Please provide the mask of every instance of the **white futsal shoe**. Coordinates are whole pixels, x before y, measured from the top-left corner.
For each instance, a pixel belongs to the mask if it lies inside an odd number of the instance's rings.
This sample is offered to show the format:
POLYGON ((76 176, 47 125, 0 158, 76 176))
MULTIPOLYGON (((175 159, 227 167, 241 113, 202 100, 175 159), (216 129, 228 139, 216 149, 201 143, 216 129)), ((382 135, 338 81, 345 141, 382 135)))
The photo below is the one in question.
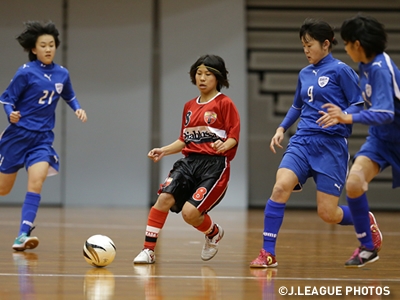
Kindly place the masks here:
POLYGON ((211 259, 217 254, 218 250, 218 244, 223 237, 224 235, 224 231, 220 225, 216 224, 218 228, 219 232, 212 238, 211 239, 206 236, 205 237, 205 243, 202 250, 201 256, 202 260, 207 261, 211 259))
POLYGON ((143 249, 135 258, 133 261, 134 264, 153 264, 155 261, 155 254, 153 250, 149 249, 143 249))

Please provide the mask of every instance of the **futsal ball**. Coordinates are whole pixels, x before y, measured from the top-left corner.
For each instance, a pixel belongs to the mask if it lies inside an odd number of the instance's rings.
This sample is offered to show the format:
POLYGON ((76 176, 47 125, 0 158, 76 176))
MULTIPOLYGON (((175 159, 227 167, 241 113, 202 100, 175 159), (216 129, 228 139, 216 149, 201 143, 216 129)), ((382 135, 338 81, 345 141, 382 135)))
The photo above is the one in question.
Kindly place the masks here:
POLYGON ((115 257, 116 253, 116 248, 114 243, 108 236, 97 234, 99 235, 94 235, 88 238, 84 244, 83 249, 83 256, 87 263, 93 266, 98 267, 103 267, 108 265, 112 263, 115 257))

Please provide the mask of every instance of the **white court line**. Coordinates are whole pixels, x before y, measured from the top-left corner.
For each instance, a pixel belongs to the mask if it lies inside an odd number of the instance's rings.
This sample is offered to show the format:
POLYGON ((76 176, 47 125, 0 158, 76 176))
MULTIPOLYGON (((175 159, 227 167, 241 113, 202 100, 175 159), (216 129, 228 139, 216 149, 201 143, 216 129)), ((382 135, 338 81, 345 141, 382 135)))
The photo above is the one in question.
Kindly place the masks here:
MULTIPOLYGON (((246 280, 258 280, 264 278, 269 280, 273 280, 308 281, 339 281, 372 282, 376 283, 377 281, 382 282, 400 282, 400 278, 376 278, 372 279, 362 278, 316 278, 308 277, 310 278, 298 277, 278 277, 270 278, 264 277, 242 276, 197 276, 175 275, 151 275, 147 276, 139 275, 112 275, 102 274, 101 277, 120 278, 136 278, 140 279, 149 278, 174 279, 201 279, 206 277, 215 279, 246 280)), ((4 273, 0 273, 0 278, 1 276, 10 277, 53 277, 66 277, 83 278, 92 277, 97 278, 100 276, 98 275, 66 274, 26 274, 4 273)))
MULTIPOLYGON (((121 225, 97 224, 89 224, 85 223, 81 224, 75 223, 67 223, 59 224, 61 223, 40 222, 39 225, 41 227, 56 228, 64 227, 62 228, 82 228, 115 229, 122 230, 143 229, 143 231, 145 227, 145 223, 142 225, 135 225, 131 226, 121 225)), ((294 229, 282 229, 279 233, 300 234, 323 234, 346 235, 353 235, 356 234, 352 231, 313 230, 301 229, 300 230, 294 229)), ((163 231, 193 231, 192 227, 188 226, 169 226, 163 229, 163 231)), ((247 232, 252 233, 257 232, 261 233, 262 229, 261 227, 258 229, 250 229, 236 230, 236 232, 247 232)), ((19 226, 19 222, 8 222, 0 221, 0 226, 19 226)), ((400 236, 400 232, 388 232, 384 231, 382 235, 389 236, 400 236)), ((348 225, 343 227, 349 227, 348 225)))
MULTIPOLYGON (((354 282, 372 282, 376 283, 377 281, 382 282, 400 282, 400 278, 376 278, 372 279, 362 278, 315 278, 293 277, 278 277, 268 278, 266 276, 265 279, 272 280, 283 281, 281 280, 298 281, 338 281, 345 282, 349 281, 354 282)), ((264 278, 264 277, 244 276, 193 276, 159 275, 149 275, 144 278, 176 279, 201 279, 207 277, 207 278, 233 280, 258 280, 264 278)), ((0 276, 11 277, 63 277, 84 278, 91 277, 98 278, 98 275, 67 274, 24 274, 4 273, 0 273, 0 276)), ((144 279, 143 275, 112 275, 102 274, 101 277, 120 278, 133 278, 144 279)))
MULTIPOLYGON (((134 229, 143 229, 146 224, 140 225, 129 226, 123 225, 95 224, 86 224, 68 223, 64 224, 56 223, 40 223, 39 227, 58 228, 62 227, 65 228, 86 228, 109 229, 128 230, 130 231, 134 229)), ((300 234, 320 234, 327 235, 325 234, 342 235, 354 235, 354 231, 348 231, 316 230, 310 230, 302 229, 298 230, 292 229, 282 229, 279 233, 300 234)), ((182 226, 171 226, 162 229, 165 231, 192 231, 192 227, 188 226, 187 228, 182 226)), ((0 222, 0 226, 17 226, 20 224, 16 222, 0 222)), ((386 232, 386 231, 382 233, 385 236, 400 236, 400 232, 386 232)), ((258 232, 262 233, 262 228, 259 229, 243 230, 236 230, 236 232, 258 232)))

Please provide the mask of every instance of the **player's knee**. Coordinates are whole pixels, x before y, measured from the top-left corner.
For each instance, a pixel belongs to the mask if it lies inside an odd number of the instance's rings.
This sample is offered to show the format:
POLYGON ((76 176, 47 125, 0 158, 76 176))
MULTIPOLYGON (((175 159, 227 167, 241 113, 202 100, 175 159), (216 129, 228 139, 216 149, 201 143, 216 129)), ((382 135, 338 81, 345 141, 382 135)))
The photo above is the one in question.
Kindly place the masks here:
POLYGON ((334 224, 338 223, 336 219, 336 217, 335 212, 328 209, 329 208, 322 207, 318 207, 318 214, 321 219, 325 222, 330 224, 334 224))
POLYGON ((45 178, 44 179, 38 178, 29 178, 28 183, 28 190, 36 193, 40 194, 42 189, 45 178))
POLYGON ((354 198, 359 196, 363 194, 368 189, 368 185, 366 181, 365 182, 365 178, 364 174, 361 169, 357 169, 351 171, 346 182, 346 188, 347 194, 350 198, 354 198))
POLYGON ((192 205, 184 205, 184 206, 182 210, 182 216, 185 222, 191 225, 198 223, 198 219, 200 218, 201 214, 197 209, 197 208, 192 205))
POLYGON ((272 194, 271 198, 277 201, 277 200, 285 197, 287 193, 291 194, 290 193, 284 185, 279 182, 276 182, 273 188, 272 194))
POLYGON ((346 190, 349 195, 349 193, 351 194, 355 193, 361 189, 361 183, 359 179, 360 178, 349 177, 346 183, 346 190))

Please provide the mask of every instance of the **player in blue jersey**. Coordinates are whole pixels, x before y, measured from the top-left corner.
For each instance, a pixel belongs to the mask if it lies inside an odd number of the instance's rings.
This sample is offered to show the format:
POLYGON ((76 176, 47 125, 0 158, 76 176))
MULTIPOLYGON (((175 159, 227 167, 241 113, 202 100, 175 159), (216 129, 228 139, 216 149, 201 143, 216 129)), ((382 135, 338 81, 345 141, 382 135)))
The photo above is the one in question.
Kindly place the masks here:
POLYGON ((27 193, 22 207, 20 228, 18 236, 11 247, 17 251, 36 248, 39 242, 38 238, 30 235, 40 202, 42 186, 47 176, 57 174, 59 166, 59 158, 52 146, 54 139, 55 114, 56 106, 61 96, 73 110, 78 118, 84 123, 87 119, 86 113, 80 106, 72 87, 68 71, 61 66, 53 63, 56 50, 60 43, 58 30, 52 22, 43 23, 36 21, 25 22, 25 29, 16 39, 28 54, 30 61, 19 68, 7 88, 0 97, 0 102, 3 106, 10 125, 2 132, 0 139, 0 195, 7 195, 11 190, 16 179, 18 170, 25 167, 28 175, 27 193))
POLYGON ((313 177, 317 187, 316 195, 318 214, 322 220, 330 224, 353 225, 351 214, 347 206, 338 206, 339 198, 345 182, 349 158, 347 141, 352 129, 351 125, 340 124, 327 128, 320 127, 318 122, 336 122, 327 114, 319 115, 323 105, 327 103, 333 103, 350 114, 362 110, 363 102, 358 84, 358 76, 351 67, 333 57, 331 53, 332 45, 337 44, 333 30, 329 24, 323 21, 307 19, 300 28, 299 34, 303 47, 304 52, 310 64, 300 71, 293 103, 272 139, 270 145, 271 152, 276 153, 275 146, 282 148, 281 142, 284 138, 284 132, 300 118, 296 133, 291 138, 283 157, 276 175, 276 181, 271 195, 266 204, 264 221, 263 246, 257 258, 250 263, 251 268, 269 268, 278 266, 275 252, 276 240, 283 220, 285 207, 293 190, 301 190, 302 186, 309 177, 313 177))
MULTIPOLYGON (((369 207, 366 194, 369 182, 383 170, 389 166, 392 166, 392 188, 400 187, 400 71, 385 51, 387 40, 387 35, 383 25, 371 17, 358 15, 343 22, 341 29, 341 35, 345 45, 345 50, 352 60, 359 63, 360 85, 367 110, 345 114, 338 106, 330 104, 324 106, 332 118, 336 118, 340 123, 347 124, 359 123, 370 126, 368 136, 365 142, 357 153, 346 183, 347 201, 352 214, 357 238, 359 239, 360 245, 355 251, 350 259, 345 263, 345 267, 360 267, 379 259, 378 253, 381 245, 377 245, 373 242, 374 236, 382 236, 376 222, 372 226, 368 221, 368 215, 369 207), (372 236, 369 229, 371 226, 372 236)), ((328 122, 324 127, 331 126, 328 122)))

